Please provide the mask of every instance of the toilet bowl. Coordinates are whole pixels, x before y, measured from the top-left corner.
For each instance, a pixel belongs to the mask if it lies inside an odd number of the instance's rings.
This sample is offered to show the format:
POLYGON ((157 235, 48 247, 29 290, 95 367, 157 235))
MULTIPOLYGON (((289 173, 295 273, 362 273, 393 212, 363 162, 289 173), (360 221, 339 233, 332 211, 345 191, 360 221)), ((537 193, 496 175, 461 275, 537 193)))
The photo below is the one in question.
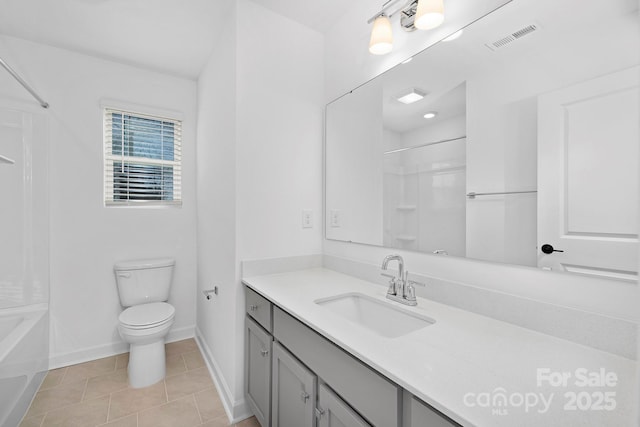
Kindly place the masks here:
POLYGON ((118 317, 118 330, 122 339, 130 345, 129 362, 128 366, 129 384, 132 388, 141 388, 157 383, 165 377, 166 372, 165 349, 165 338, 174 323, 175 309, 171 304, 167 303, 175 260, 168 258, 147 260, 125 261, 116 264, 114 269, 121 305, 126 308, 118 317))
POLYGON ((120 314, 118 329, 120 334, 124 341, 130 344, 130 349, 128 370, 130 387, 139 388, 154 384, 165 377, 166 369, 164 339, 174 322, 175 308, 171 305, 162 301, 134 306, 126 309, 120 314))

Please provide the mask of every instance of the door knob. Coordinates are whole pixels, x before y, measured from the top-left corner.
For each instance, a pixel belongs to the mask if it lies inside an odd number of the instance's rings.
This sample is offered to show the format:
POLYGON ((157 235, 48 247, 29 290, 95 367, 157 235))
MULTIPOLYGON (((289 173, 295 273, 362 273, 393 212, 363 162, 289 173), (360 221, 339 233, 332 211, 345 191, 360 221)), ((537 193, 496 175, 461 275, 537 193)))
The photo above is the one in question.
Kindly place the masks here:
POLYGON ((545 244, 541 246, 541 251, 546 254, 550 254, 554 252, 564 252, 563 250, 559 250, 555 249, 554 248, 552 245, 548 244, 545 244))

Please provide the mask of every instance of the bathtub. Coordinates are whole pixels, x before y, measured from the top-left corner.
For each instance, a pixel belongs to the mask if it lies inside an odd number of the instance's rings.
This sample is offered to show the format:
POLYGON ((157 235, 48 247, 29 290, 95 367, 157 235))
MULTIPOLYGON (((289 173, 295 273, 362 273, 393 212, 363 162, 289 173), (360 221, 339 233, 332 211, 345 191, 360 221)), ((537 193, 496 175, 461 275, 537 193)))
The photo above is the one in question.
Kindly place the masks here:
POLYGON ((47 304, 37 304, 16 308, 0 310, 0 427, 13 427, 19 424, 48 369, 48 309, 47 304))

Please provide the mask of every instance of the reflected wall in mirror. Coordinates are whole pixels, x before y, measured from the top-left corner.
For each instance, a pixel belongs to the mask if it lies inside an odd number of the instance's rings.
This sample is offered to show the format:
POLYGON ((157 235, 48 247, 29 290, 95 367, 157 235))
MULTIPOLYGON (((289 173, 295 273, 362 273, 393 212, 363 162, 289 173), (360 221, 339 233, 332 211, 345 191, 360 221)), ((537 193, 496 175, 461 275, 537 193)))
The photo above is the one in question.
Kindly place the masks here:
POLYGON ((416 56, 412 62, 398 66, 326 106, 325 178, 326 238, 542 268, 631 281, 637 280, 638 171, 640 44, 637 2, 630 0, 599 2, 537 0, 514 0, 464 29, 462 36, 452 41, 438 43, 416 56))

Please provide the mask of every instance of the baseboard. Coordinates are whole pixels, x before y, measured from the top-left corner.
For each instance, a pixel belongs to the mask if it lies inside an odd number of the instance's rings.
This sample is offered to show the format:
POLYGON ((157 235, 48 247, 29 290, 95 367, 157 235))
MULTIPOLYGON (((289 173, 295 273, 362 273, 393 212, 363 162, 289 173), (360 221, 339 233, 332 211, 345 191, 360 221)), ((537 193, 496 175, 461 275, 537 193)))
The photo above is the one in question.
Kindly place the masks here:
POLYGON ((193 338, 195 337, 195 325, 184 327, 170 330, 165 340, 166 343, 169 343, 186 339, 193 338))
MULTIPOLYGON (((123 341, 119 341, 98 346, 85 348, 77 351, 54 355, 50 355, 49 360, 49 370, 91 361, 124 353, 129 351, 129 345, 123 341)), ((195 325, 185 327, 172 329, 168 334, 165 340, 167 343, 195 337, 195 325)))
POLYGON ((206 364, 222 402, 227 416, 232 424, 239 422, 252 416, 252 414, 245 398, 236 401, 220 369, 202 335, 196 326, 196 341, 204 357, 206 364))

